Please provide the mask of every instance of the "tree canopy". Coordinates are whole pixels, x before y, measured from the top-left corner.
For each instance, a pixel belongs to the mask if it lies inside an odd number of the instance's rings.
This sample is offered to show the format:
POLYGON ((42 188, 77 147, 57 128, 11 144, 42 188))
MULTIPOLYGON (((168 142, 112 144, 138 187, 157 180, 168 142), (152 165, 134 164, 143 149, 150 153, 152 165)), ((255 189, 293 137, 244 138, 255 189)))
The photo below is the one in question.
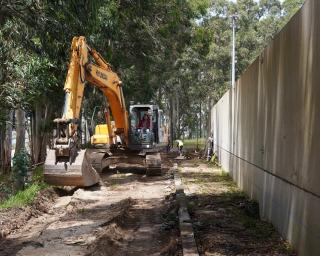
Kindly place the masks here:
POLYGON ((41 127, 48 127, 47 123, 62 110, 63 98, 63 86, 68 63, 71 39, 75 36, 83 35, 112 65, 123 81, 126 101, 147 102, 154 101, 166 110, 174 111, 177 137, 188 131, 191 136, 196 131, 201 115, 205 116, 210 99, 217 101, 230 85, 231 39, 231 28, 230 15, 237 13, 237 78, 246 69, 273 37, 284 25, 302 4, 304 0, 262 0, 258 2, 253 0, 239 0, 235 2, 224 0, 164 0, 150 1, 140 0, 136 1, 126 0, 66 0, 1 0, 0 11, 0 117, 1 129, 5 129, 10 110, 20 108, 26 111, 31 117, 35 115, 36 109, 46 109, 46 116, 41 127))

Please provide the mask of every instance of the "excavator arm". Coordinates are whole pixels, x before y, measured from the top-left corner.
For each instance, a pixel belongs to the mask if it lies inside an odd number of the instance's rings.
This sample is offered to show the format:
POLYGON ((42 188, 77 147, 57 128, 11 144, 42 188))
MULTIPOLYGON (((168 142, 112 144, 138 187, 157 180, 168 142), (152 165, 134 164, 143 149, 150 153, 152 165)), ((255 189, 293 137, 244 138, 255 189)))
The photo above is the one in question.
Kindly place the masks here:
MULTIPOLYGON (((101 56, 98 52, 88 46, 84 37, 74 37, 72 42, 71 51, 71 59, 64 88, 65 94, 65 103, 61 119, 56 119, 57 122, 69 122, 69 135, 72 136, 77 132, 77 120, 79 120, 85 83, 86 82, 100 89, 108 100, 109 104, 118 134, 121 134, 125 145, 128 143, 128 116, 126 108, 120 79, 116 73, 112 71, 110 66, 101 56), (89 55, 93 58, 96 64, 89 62, 89 55)), ((112 130, 108 132, 112 135, 112 130)))
MULTIPOLYGON (((80 118, 81 108, 84 90, 86 82, 91 85, 95 86, 101 90, 107 99, 110 107, 115 124, 115 134, 120 136, 124 145, 128 145, 128 114, 126 108, 120 79, 116 73, 112 71, 110 64, 104 60, 98 52, 88 46, 84 37, 74 37, 72 41, 71 50, 71 58, 64 87, 65 95, 65 99, 62 117, 54 120, 57 124, 57 134, 54 143, 54 148, 48 152, 45 165, 44 176, 47 182, 55 185, 88 186, 92 185, 98 182, 99 176, 90 164, 86 151, 80 149, 80 142, 78 129, 80 118), (91 60, 94 60, 94 64, 91 60)), ((110 124, 110 117, 107 121, 108 133, 110 137, 110 143, 112 143, 112 137, 115 136, 110 124)))

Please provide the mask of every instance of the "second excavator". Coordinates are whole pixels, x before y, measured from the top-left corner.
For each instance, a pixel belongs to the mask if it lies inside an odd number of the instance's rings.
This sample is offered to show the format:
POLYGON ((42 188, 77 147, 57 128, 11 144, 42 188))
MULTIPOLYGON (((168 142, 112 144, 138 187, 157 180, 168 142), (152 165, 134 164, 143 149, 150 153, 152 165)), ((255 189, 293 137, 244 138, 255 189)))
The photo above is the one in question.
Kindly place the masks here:
POLYGON ((53 148, 48 150, 44 168, 44 178, 47 183, 60 186, 77 186, 84 187, 96 184, 99 180, 99 172, 103 169, 122 161, 130 162, 133 154, 135 158, 134 163, 138 160, 143 164, 147 175, 161 175, 161 156, 159 151, 168 145, 168 132, 167 121, 162 111, 156 104, 138 104, 129 106, 129 114, 126 107, 122 89, 122 83, 118 76, 111 68, 110 64, 95 50, 88 45, 85 37, 73 37, 71 48, 71 59, 64 87, 65 95, 65 100, 62 117, 54 120, 57 126, 53 148), (96 126, 95 131, 91 138, 92 148, 84 148, 81 144, 81 107, 84 95, 84 89, 86 84, 94 86, 100 89, 105 97, 109 107, 105 111, 105 122, 96 126))

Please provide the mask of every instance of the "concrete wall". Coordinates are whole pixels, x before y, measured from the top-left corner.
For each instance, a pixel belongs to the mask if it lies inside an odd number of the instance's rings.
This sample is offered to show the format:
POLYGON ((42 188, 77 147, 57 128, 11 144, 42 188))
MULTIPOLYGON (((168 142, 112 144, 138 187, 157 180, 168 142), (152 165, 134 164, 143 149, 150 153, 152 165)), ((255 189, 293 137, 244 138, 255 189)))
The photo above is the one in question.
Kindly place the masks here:
POLYGON ((300 255, 320 255, 320 0, 307 0, 303 7, 292 19, 241 77, 237 82, 236 89, 229 90, 211 111, 212 129, 214 134, 216 151, 224 169, 228 171, 241 188, 260 203, 260 213, 262 217, 271 221, 281 234, 291 242, 300 255))

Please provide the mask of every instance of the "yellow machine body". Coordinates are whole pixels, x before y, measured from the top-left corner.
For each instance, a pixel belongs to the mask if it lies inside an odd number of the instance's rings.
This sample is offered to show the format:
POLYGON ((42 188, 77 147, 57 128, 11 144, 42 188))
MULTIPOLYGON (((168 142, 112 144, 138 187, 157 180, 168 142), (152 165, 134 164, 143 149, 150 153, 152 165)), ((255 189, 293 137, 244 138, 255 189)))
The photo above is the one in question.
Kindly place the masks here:
POLYGON ((106 124, 99 124, 101 125, 96 125, 95 130, 95 132, 93 136, 91 136, 91 144, 94 145, 109 145, 110 143, 110 139, 108 129, 108 125, 106 124))
MULTIPOLYGON (((54 147, 48 151, 44 167, 44 180, 49 184, 61 186, 78 186, 85 187, 97 184, 100 178, 97 171, 103 169, 103 163, 106 162, 104 157, 109 153, 104 148, 117 148, 119 139, 121 142, 121 147, 125 149, 129 149, 129 129, 132 138, 142 141, 144 138, 142 133, 137 137, 132 136, 132 132, 129 128, 129 117, 126 108, 122 88, 122 84, 117 74, 112 71, 109 63, 104 60, 98 52, 88 46, 84 37, 73 37, 71 48, 71 57, 67 75, 64 87, 65 95, 65 100, 62 117, 54 120, 57 124, 57 132, 54 141, 54 147), (81 138, 79 128, 81 108, 85 84, 94 86, 101 90, 108 102, 111 113, 107 110, 105 111, 106 123, 95 126, 95 133, 91 138, 91 144, 95 146, 102 145, 104 149, 81 149, 81 138), (112 125, 111 122, 110 113, 112 116, 112 125)), ((159 153, 152 155, 146 155, 143 162, 147 168, 147 173, 153 174, 161 172, 161 158, 159 153)), ((157 143, 152 141, 149 148, 157 143)), ((111 161, 111 156, 106 160, 111 161)))

